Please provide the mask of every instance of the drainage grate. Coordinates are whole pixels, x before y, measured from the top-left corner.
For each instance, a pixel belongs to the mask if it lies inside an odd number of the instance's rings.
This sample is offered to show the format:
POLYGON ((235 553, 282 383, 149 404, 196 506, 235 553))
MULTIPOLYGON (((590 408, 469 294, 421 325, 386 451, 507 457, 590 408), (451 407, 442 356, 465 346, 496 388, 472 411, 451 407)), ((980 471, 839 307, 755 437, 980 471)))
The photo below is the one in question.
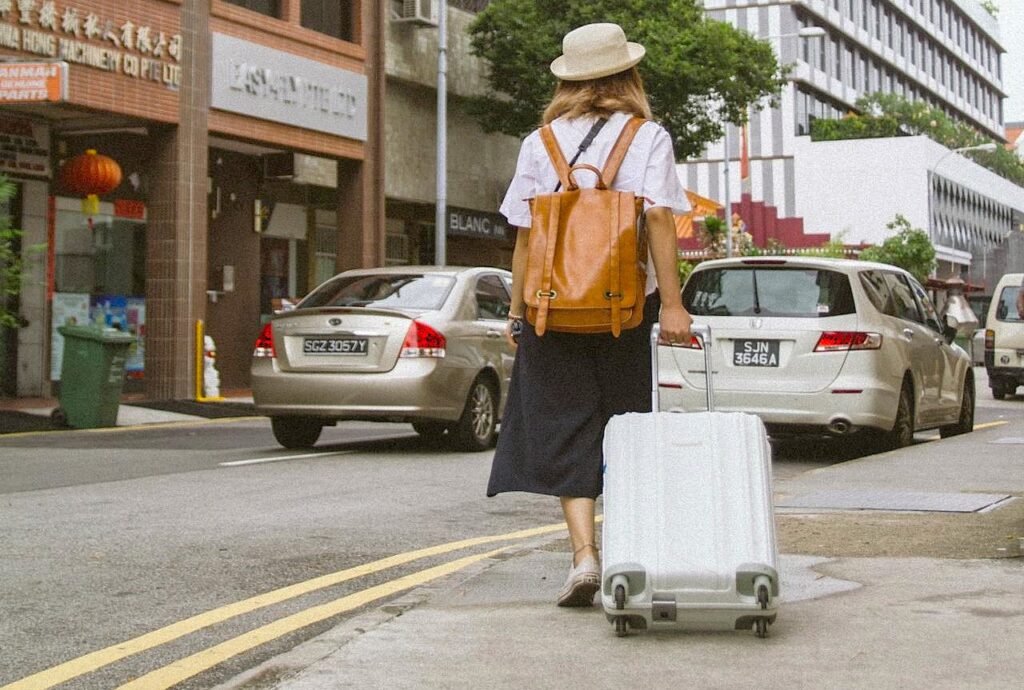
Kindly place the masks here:
POLYGON ((981 511, 1011 497, 1005 494, 939 493, 904 492, 876 490, 828 490, 799 495, 776 503, 777 508, 801 508, 908 511, 972 513, 981 511))

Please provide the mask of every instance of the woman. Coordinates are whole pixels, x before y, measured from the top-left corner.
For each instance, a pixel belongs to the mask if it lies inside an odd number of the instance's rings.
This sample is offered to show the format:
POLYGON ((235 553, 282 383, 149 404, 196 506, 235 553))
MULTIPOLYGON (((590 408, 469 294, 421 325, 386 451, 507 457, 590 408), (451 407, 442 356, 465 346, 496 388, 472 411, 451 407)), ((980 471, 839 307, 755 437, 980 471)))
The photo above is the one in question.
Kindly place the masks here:
MULTIPOLYGON (((525 307, 522 294, 531 220, 529 200, 538 194, 554 192, 559 181, 537 131, 523 141, 515 175, 500 210, 518 231, 513 258, 513 292, 507 336, 521 330, 510 390, 487 493, 522 491, 559 496, 568 527, 573 554, 569 575, 557 598, 559 606, 590 606, 601 581, 594 520, 595 500, 602 492, 602 446, 604 427, 611 415, 651 410, 650 329, 659 320, 663 338, 672 343, 689 343, 691 318, 682 306, 676 259, 676 238, 673 214, 690 210, 676 172, 671 138, 661 126, 648 120, 639 128, 614 181, 605 180, 611 187, 646 197, 646 219, 650 250, 644 323, 615 337, 610 334, 578 334, 548 331, 541 337, 522 319, 525 307)), ((607 120, 576 162, 602 166, 624 125, 634 115, 650 120, 651 111, 635 66, 644 56, 644 47, 627 42, 622 28, 614 24, 590 24, 571 31, 563 39, 563 54, 550 65, 559 83, 544 115, 568 160, 599 119, 607 120)), ((585 187, 592 176, 579 173, 579 183, 585 187)))

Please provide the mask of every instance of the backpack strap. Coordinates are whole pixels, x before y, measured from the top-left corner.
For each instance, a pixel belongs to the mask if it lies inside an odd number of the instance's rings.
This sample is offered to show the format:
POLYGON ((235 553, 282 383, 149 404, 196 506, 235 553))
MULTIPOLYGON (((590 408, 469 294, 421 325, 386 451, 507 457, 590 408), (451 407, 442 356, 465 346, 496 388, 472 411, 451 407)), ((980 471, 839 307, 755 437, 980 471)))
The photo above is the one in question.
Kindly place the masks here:
POLYGON ((562 187, 568 188, 570 184, 569 175, 569 167, 559 146, 550 125, 546 125, 540 129, 541 139, 547 151, 548 155, 557 174, 562 187))
POLYGON ((541 289, 537 292, 538 304, 536 320, 534 327, 538 336, 542 336, 546 331, 546 323, 551 299, 557 298, 557 292, 552 289, 552 276, 555 250, 557 246, 561 196, 554 193, 550 198, 550 206, 548 210, 548 221, 547 225, 550 234, 547 238, 541 278, 541 289))
POLYGON ((613 147, 607 160, 602 174, 602 178, 608 186, 611 186, 637 131, 647 121, 642 118, 634 116, 627 121, 613 147))

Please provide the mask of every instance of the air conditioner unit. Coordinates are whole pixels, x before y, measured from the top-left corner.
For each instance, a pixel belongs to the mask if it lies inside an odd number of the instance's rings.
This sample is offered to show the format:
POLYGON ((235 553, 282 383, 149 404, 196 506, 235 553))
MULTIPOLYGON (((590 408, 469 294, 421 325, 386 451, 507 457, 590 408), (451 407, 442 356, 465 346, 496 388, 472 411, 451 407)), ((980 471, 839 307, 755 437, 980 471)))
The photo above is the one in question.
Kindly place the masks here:
POLYGON ((402 0, 398 16, 394 17, 394 21, 402 23, 407 23, 425 26, 438 26, 438 3, 434 0, 402 0))

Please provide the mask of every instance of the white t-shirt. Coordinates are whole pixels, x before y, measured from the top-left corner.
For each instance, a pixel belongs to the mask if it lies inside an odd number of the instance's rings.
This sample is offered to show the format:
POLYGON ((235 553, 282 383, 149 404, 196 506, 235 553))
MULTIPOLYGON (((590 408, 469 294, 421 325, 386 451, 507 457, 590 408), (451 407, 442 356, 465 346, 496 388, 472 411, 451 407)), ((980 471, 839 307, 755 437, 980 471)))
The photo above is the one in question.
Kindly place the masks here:
MULTIPOLYGON (((639 128, 613 182, 605 180, 614 189, 632 192, 647 199, 646 207, 669 207, 676 215, 690 212, 690 205, 677 174, 672 141, 666 130, 656 122, 647 121, 639 128)), ((554 192, 559 180, 538 132, 534 131, 523 142, 518 159, 516 171, 500 209, 510 225, 529 228, 531 224, 529 200, 539 194, 554 192)), ((631 115, 615 112, 577 161, 602 169, 614 144, 631 115)), ((589 132, 597 118, 589 117, 574 119, 558 118, 552 122, 552 130, 567 162, 575 155, 579 145, 589 132)), ((594 187, 596 177, 587 171, 578 171, 573 176, 580 187, 594 187)), ((656 285, 653 263, 648 258, 647 294, 653 292, 656 285)))

